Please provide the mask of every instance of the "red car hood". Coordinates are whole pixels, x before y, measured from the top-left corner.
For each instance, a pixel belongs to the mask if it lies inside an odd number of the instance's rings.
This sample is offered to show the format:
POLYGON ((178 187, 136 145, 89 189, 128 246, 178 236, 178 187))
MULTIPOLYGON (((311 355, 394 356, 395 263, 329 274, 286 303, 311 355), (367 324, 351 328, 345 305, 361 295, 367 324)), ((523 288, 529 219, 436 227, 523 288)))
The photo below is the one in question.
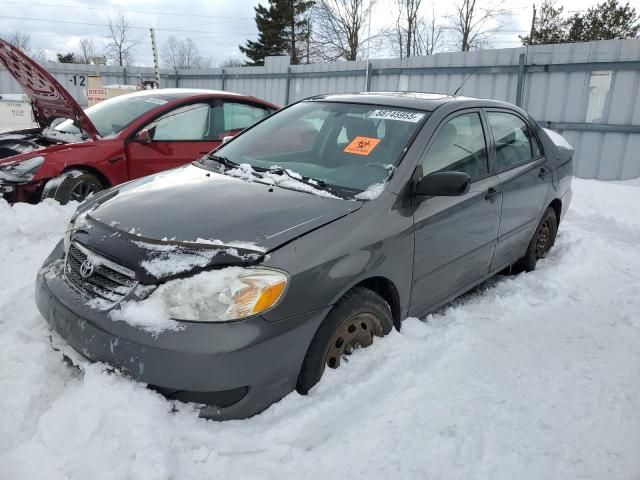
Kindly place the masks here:
POLYGON ((36 120, 42 128, 48 127, 55 118, 66 118, 71 119, 94 140, 99 138, 96 128, 84 112, 82 108, 57 80, 43 68, 18 49, 4 41, 0 39, 0 62, 20 85, 30 99, 33 107, 36 120))

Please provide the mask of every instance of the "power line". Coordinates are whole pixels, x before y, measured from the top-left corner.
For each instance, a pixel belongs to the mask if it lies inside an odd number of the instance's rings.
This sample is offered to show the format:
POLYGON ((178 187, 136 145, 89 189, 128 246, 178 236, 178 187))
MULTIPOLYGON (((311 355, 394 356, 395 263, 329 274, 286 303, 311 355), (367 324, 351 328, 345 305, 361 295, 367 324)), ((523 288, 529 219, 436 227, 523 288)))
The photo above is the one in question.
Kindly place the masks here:
MULTIPOLYGON (((0 18, 5 19, 28 21, 34 21, 50 23, 70 24, 74 25, 108 27, 108 24, 63 20, 28 17, 6 16, 0 16, 0 18)), ((200 30, 165 28, 156 28, 157 31, 181 32, 184 33, 197 33, 226 36, 231 35, 254 35, 256 32, 244 32, 222 33, 218 33, 207 30, 200 30)), ((130 28, 135 29, 149 30, 149 27, 145 26, 146 27, 130 25, 130 28)))
POLYGON ((169 12, 151 11, 147 10, 143 11, 129 10, 122 10, 98 7, 92 7, 81 5, 57 4, 34 2, 24 3, 7 1, 3 1, 2 4, 17 5, 24 7, 35 6, 57 7, 79 9, 99 11, 118 13, 124 13, 149 15, 182 16, 189 17, 210 18, 223 19, 227 20, 231 19, 246 20, 253 20, 255 17, 226 16, 193 14, 178 12, 169 12))

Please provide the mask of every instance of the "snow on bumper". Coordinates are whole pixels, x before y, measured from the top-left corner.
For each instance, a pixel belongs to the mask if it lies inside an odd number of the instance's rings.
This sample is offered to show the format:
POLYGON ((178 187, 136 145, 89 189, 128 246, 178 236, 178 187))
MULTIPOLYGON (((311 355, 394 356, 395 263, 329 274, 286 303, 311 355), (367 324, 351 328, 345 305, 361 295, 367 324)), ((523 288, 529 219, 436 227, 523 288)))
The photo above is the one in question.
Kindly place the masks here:
POLYGON ((108 364, 136 380, 158 387, 163 391, 181 391, 199 394, 216 402, 216 393, 228 400, 230 392, 237 392, 235 402, 222 408, 204 408, 203 416, 220 419, 243 418, 256 414, 294 389, 301 364, 309 344, 319 324, 326 314, 326 310, 308 313, 277 322, 268 322, 261 317, 254 317, 240 321, 214 324, 186 323, 184 329, 154 334, 123 322, 114 322, 106 312, 92 309, 79 301, 77 296, 60 276, 44 275, 41 271, 36 280, 36 299, 39 310, 51 327, 74 349, 90 360, 108 364))

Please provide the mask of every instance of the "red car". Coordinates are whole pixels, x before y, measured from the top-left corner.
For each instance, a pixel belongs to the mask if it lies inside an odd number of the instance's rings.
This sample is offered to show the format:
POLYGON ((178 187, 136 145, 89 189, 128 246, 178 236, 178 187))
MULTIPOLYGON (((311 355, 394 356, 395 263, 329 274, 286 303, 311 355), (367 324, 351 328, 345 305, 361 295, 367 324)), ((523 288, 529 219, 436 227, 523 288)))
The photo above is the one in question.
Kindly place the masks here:
POLYGON ((0 194, 10 202, 24 201, 36 203, 45 198, 53 198, 63 203, 73 200, 82 200, 92 193, 130 180, 191 162, 220 145, 225 137, 232 136, 278 109, 276 105, 248 96, 219 91, 187 89, 144 90, 106 100, 84 110, 62 86, 49 73, 10 44, 0 40, 0 61, 29 96, 39 128, 0 134, 0 194))

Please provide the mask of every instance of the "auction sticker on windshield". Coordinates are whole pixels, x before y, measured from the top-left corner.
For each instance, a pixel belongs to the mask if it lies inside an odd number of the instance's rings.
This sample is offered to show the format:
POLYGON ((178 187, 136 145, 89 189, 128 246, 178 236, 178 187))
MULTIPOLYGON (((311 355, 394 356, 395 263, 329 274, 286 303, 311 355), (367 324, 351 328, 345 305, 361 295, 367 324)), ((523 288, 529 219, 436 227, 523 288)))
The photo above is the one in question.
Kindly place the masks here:
POLYGON ((392 110, 375 110, 368 118, 375 119, 382 119, 402 121, 408 122, 415 123, 419 122, 424 117, 424 113, 402 111, 392 110))
POLYGON ((344 153, 348 153, 367 156, 374 150, 381 140, 382 139, 366 137, 358 136, 344 149, 344 153))

